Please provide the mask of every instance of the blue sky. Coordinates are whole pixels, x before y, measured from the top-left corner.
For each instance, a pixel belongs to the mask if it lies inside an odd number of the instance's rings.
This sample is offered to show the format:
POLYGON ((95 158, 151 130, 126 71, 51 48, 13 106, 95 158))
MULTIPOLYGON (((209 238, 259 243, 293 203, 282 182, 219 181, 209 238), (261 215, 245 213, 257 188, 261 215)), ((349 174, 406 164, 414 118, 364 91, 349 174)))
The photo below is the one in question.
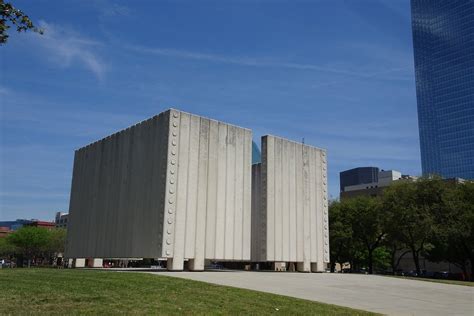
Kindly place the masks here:
POLYGON ((330 195, 337 198, 339 189, 339 171, 355 167, 371 165, 415 175, 420 174, 420 164, 409 0, 367 0, 259 1, 245 0, 223 1, 88 1, 14 0, 15 4, 46 30, 44 35, 12 33, 8 44, 0 49, 0 220, 23 218, 53 219, 55 211, 68 211, 74 150, 171 107, 210 117, 252 129, 257 143, 263 134, 274 134, 328 149, 330 195))

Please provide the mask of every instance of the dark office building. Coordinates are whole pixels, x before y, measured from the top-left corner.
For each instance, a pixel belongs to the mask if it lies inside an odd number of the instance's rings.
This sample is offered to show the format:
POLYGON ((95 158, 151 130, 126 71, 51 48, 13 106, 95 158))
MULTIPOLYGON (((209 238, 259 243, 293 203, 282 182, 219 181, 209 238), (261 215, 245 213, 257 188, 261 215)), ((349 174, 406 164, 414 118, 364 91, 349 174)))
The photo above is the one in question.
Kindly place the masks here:
POLYGON ((340 172, 340 191, 344 193, 344 188, 347 186, 363 184, 378 182, 378 178, 379 168, 375 167, 360 167, 340 172))
POLYGON ((419 127, 422 166, 423 174, 438 174, 446 178, 457 178, 474 179, 474 0, 412 0, 411 3, 417 98, 419 127))

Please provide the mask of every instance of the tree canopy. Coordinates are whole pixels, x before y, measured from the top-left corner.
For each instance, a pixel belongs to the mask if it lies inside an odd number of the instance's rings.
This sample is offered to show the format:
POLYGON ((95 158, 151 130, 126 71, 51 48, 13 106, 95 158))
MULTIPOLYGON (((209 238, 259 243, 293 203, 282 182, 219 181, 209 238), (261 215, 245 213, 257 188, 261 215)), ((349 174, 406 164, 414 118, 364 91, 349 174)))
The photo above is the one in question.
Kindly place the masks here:
POLYGON ((5 44, 8 40, 9 36, 8 31, 12 26, 16 27, 17 32, 25 32, 31 30, 40 34, 43 34, 43 30, 35 26, 27 14, 16 8, 9 2, 4 2, 4 0, 0 0, 0 45, 5 44))
POLYGON ((13 256, 21 260, 25 259, 28 260, 28 265, 34 258, 50 259, 54 257, 58 254, 64 252, 65 248, 66 234, 66 230, 61 228, 49 229, 39 227, 25 226, 12 233, 5 238, 0 238, 0 256, 13 256))
POLYGON ((402 256, 411 252, 417 273, 421 274, 420 256, 424 256, 435 262, 446 261, 456 265, 465 272, 471 266, 471 276, 474 272, 474 182, 460 183, 449 182, 438 178, 422 178, 414 182, 400 181, 385 189, 382 197, 360 197, 331 202, 329 211, 332 265, 333 270, 335 263, 349 262, 354 267, 362 266, 368 268, 369 273, 373 273, 374 265, 378 268, 389 266, 395 271, 402 256))

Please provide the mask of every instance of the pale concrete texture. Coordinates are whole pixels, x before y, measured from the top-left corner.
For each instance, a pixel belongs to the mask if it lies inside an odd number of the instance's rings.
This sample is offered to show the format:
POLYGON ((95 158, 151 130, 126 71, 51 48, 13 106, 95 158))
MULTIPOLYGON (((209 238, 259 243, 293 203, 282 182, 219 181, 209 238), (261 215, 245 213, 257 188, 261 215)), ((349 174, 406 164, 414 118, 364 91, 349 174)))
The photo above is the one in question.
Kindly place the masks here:
POLYGON ((271 272, 220 271, 199 273, 185 272, 157 272, 156 274, 176 277, 272 293, 365 310, 390 315, 474 315, 474 287, 462 286, 378 276, 351 274, 334 274, 324 273, 310 274, 271 272))
POLYGON ((168 111, 79 149, 75 153, 68 223, 66 257, 75 258, 152 258, 161 256, 164 209, 165 181, 167 166, 168 139, 170 119, 170 112, 168 111))
POLYGON ((173 270, 182 270, 184 258, 190 259, 189 268, 193 270, 204 270, 204 259, 221 260, 250 260, 251 164, 251 131, 231 125, 172 110, 169 143, 169 162, 166 185, 166 219, 164 223, 163 257, 172 258, 168 262, 173 270))
POLYGON ((83 268, 85 267, 86 259, 84 258, 76 258, 74 261, 74 267, 77 268, 83 268))
POLYGON ((89 267, 94 268, 102 268, 103 266, 103 259, 95 258, 91 258, 89 262, 89 267))
POLYGON ((263 136, 262 141, 262 163, 252 166, 252 261, 259 262, 265 261, 288 262, 296 262, 298 271, 323 271, 329 259, 328 205, 327 196, 327 159, 325 150, 273 136, 263 136))
POLYGON ((223 123, 172 109, 76 151, 71 192, 67 253, 67 257, 94 258, 168 258, 168 267, 173 270, 182 270, 184 259, 190 259, 189 269, 204 270, 204 260, 250 260, 251 180, 251 165, 252 135, 250 130, 223 123))

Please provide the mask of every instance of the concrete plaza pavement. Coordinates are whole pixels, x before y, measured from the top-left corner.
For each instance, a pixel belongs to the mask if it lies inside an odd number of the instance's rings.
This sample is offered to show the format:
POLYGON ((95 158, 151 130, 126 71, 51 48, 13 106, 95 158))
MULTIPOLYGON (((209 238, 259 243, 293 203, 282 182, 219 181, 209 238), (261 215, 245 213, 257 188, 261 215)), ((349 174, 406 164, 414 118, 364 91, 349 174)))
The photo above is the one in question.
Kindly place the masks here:
POLYGON ((164 272, 150 272, 155 274, 182 278, 235 287, 272 293, 358 309, 391 315, 474 315, 474 287, 455 285, 371 275, 346 274, 270 272, 224 271, 186 272, 164 272))

